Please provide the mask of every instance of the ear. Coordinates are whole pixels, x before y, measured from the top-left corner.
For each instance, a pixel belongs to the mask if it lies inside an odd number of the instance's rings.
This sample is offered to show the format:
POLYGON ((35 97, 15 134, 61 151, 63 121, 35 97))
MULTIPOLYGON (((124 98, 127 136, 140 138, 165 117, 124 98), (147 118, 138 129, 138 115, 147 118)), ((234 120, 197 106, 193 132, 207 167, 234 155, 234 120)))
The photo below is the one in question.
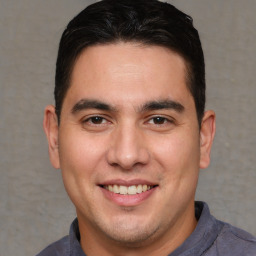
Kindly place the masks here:
POLYGON ((54 168, 58 169, 59 168, 60 168, 59 156, 58 137, 58 131, 59 129, 58 124, 58 120, 55 111, 55 107, 51 105, 50 105, 45 108, 43 126, 48 142, 48 148, 50 160, 54 168))
POLYGON ((201 123, 200 136, 200 168, 203 169, 208 167, 210 163, 210 154, 213 141, 215 133, 216 128, 215 121, 215 114, 213 111, 209 110, 204 113, 204 115, 203 119, 201 123))

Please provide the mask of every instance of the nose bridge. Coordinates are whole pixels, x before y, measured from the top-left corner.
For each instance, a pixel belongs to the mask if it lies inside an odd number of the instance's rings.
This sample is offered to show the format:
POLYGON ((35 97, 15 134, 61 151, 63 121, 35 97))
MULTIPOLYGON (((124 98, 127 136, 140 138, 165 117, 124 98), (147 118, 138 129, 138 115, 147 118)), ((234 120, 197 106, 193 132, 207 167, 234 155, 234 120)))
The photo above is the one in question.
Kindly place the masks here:
POLYGON ((147 150, 146 145, 142 140, 142 131, 136 125, 131 122, 125 122, 118 126, 113 134, 111 146, 108 153, 108 160, 110 164, 114 165, 118 165, 124 169, 131 169, 134 165, 139 164, 146 164, 149 159, 149 154, 147 150))

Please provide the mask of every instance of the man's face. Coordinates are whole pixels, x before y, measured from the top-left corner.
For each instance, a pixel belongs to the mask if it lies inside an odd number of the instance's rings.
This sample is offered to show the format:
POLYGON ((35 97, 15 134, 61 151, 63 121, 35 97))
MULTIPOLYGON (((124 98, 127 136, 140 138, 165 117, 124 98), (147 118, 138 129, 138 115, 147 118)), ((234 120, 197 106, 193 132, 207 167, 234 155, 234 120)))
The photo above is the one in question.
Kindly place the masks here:
POLYGON ((71 85, 64 100, 59 128, 55 130, 57 149, 50 153, 53 165, 57 168, 61 168, 65 187, 76 208, 79 222, 80 228, 97 236, 104 236, 120 242, 137 243, 150 238, 174 236, 183 230, 194 227, 195 222, 194 211, 194 196, 200 167, 204 166, 205 160, 200 151, 200 134, 194 101, 186 85, 185 66, 183 58, 166 48, 154 46, 141 46, 129 43, 119 43, 110 45, 94 46, 86 49, 80 56, 75 64, 71 79, 71 85))

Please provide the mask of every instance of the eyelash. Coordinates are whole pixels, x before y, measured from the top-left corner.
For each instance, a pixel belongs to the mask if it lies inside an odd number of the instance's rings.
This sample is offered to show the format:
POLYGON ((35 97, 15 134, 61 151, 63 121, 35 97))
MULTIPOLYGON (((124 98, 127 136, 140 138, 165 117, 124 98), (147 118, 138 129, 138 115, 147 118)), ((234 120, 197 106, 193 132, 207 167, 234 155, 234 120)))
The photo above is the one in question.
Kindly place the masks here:
MULTIPOLYGON (((94 126, 102 125, 102 123, 98 124, 98 123, 93 123, 93 119, 98 119, 105 122, 104 123, 104 124, 108 122, 106 118, 98 115, 94 116, 92 116, 88 118, 87 118, 81 122, 84 124, 86 123, 90 123, 90 125, 96 125, 94 126)), ((97 122, 97 120, 95 121, 97 122)))
POLYGON ((155 116, 151 117, 149 120, 148 118, 148 123, 150 123, 150 121, 154 121, 153 122, 157 120, 157 118, 159 122, 160 120, 160 124, 154 123, 152 124, 155 125, 160 126, 165 125, 169 123, 173 123, 175 122, 171 119, 166 117, 160 116, 155 116))
MULTIPOLYGON (((174 120, 170 118, 165 117, 158 115, 156 116, 154 116, 147 119, 146 123, 150 124, 151 125, 163 126, 169 124, 173 124, 174 122, 174 120), (154 121, 160 121, 160 123, 154 123, 154 121)), ((94 126, 105 125, 108 123, 110 123, 110 121, 104 117, 103 117, 99 115, 95 115, 97 116, 93 116, 89 117, 82 121, 83 124, 88 124, 94 126), (93 122, 96 121, 96 123, 93 122), (100 123, 97 123, 98 122, 100 123)))

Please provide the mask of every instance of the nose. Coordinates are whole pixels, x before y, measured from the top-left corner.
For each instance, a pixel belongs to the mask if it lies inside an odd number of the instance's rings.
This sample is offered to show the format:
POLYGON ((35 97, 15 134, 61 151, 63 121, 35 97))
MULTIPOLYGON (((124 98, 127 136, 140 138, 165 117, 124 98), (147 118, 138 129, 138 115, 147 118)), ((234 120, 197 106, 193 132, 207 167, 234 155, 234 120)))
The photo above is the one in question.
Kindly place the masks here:
POLYGON ((114 166, 118 166, 125 170, 132 170, 135 166, 140 165, 146 165, 150 159, 150 155, 148 150, 146 146, 146 143, 139 129, 134 126, 129 126, 131 127, 125 126, 127 127, 119 127, 112 135, 112 140, 110 144, 110 147, 107 153, 107 160, 110 165, 114 166))

